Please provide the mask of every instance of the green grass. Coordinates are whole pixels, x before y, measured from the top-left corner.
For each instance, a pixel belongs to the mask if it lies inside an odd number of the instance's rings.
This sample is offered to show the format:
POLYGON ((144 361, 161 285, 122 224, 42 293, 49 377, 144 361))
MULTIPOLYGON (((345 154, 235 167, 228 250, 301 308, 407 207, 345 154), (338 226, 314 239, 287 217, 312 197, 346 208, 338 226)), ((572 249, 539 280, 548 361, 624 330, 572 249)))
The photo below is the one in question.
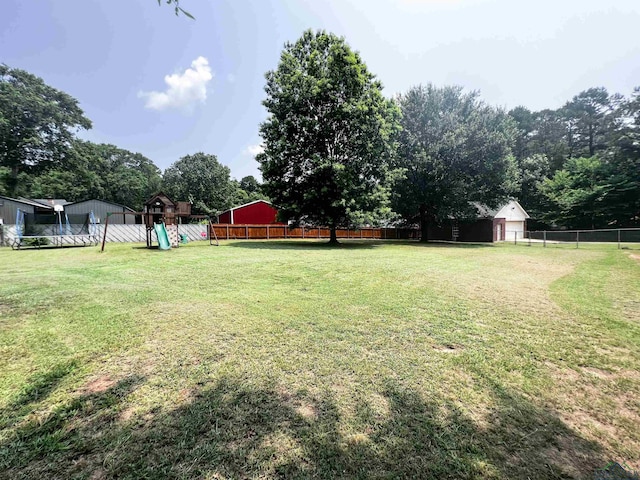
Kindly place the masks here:
POLYGON ((110 243, 102 255, 96 248, 0 252, 0 478, 390 478, 588 478, 612 461, 640 470, 640 263, 626 252, 605 246, 581 250, 519 246, 456 246, 403 243, 347 242, 336 249, 316 242, 229 242, 213 248, 198 242, 166 253, 110 243))

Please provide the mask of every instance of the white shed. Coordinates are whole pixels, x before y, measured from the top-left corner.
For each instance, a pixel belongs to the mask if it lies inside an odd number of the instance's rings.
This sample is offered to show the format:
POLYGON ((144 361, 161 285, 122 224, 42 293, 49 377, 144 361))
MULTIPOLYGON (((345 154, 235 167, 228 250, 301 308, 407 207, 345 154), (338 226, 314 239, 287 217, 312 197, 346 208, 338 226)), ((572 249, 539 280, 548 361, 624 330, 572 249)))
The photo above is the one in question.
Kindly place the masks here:
POLYGON ((526 220, 530 218, 530 217, 520 204, 515 200, 511 200, 498 211, 494 218, 497 219, 505 219, 505 235, 504 237, 506 241, 517 239, 524 238, 526 229, 526 220))

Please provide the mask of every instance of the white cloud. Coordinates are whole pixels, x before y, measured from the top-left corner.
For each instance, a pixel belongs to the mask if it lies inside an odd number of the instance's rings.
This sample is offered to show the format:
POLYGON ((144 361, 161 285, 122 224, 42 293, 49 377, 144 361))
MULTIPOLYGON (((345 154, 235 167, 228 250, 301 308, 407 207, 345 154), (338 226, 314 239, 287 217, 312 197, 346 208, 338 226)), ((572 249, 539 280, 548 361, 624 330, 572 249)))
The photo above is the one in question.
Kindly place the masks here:
POLYGON ((187 68, 184 72, 165 76, 164 80, 168 87, 164 92, 153 91, 149 92, 139 92, 137 97, 146 99, 145 108, 156 110, 162 110, 174 108, 183 109, 189 109, 198 103, 205 103, 207 96, 207 84, 212 80, 213 76, 208 60, 204 57, 200 56, 191 63, 191 68, 187 68))
POLYGON ((260 145, 250 145, 245 149, 244 153, 255 157, 259 154, 264 152, 264 146, 260 145))

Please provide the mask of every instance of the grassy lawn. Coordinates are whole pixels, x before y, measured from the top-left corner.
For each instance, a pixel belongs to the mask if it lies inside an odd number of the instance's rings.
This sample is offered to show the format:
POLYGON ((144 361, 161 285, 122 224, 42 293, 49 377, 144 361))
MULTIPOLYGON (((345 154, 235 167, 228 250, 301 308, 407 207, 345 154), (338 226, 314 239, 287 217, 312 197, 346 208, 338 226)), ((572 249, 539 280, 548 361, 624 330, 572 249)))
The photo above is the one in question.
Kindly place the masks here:
POLYGON ((314 242, 229 242, 213 248, 201 243, 163 252, 110 244, 102 255, 96 248, 0 252, 0 478, 134 478, 499 478, 503 479, 588 478, 612 461, 640 470, 640 262, 625 252, 607 246, 584 249, 513 246, 452 246, 399 243, 348 242, 335 249, 314 242))

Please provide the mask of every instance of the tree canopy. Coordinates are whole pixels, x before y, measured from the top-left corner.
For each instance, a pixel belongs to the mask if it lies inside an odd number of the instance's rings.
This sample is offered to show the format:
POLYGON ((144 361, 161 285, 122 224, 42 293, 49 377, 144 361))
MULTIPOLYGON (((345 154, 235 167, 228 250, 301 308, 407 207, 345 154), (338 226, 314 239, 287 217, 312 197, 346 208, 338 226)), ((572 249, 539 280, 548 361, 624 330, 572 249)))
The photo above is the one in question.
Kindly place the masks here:
POLYGON ((4 188, 12 196, 21 190, 20 182, 28 178, 20 172, 31 175, 40 173, 53 166, 60 166, 68 152, 75 130, 91 128, 91 123, 80 108, 76 99, 65 93, 45 84, 42 79, 23 70, 10 68, 6 65, 0 64, 0 166, 10 170, 4 188))
POLYGON ((141 154, 128 151, 109 144, 99 144, 78 140, 74 140, 64 163, 64 168, 52 168, 33 178, 29 188, 30 196, 38 198, 64 198, 69 201, 77 201, 92 198, 102 199, 126 205, 140 211, 145 200, 159 190, 161 182, 160 171, 151 160, 141 154))
POLYGON ((517 175, 511 149, 514 133, 513 124, 505 112, 488 106, 479 100, 477 93, 464 93, 460 87, 445 87, 439 88, 430 84, 425 86, 416 86, 397 98, 402 112, 402 129, 396 163, 405 173, 397 183, 394 192, 394 210, 410 222, 420 221, 423 241, 428 240, 428 227, 430 223, 439 222, 453 217, 460 218, 476 214, 472 201, 493 207, 504 200, 515 190, 517 175))
POLYGON ((640 223, 640 136, 638 89, 628 99, 618 94, 610 94, 604 87, 588 89, 576 95, 559 109, 532 112, 523 107, 518 107, 509 112, 518 126, 515 151, 522 178, 521 188, 518 196, 533 218, 545 221, 548 226, 579 228, 600 228, 610 226, 633 226, 640 223))
POLYGON ((393 153, 393 136, 397 129, 399 112, 393 102, 383 97, 381 84, 368 69, 358 53, 352 50, 344 39, 323 31, 315 32, 308 30, 296 43, 286 43, 276 70, 266 73, 266 99, 263 103, 270 115, 260 128, 265 148, 264 153, 257 156, 264 181, 264 191, 280 209, 281 219, 327 225, 331 230, 331 243, 336 242, 336 228, 353 222, 364 214, 383 214, 387 207, 389 191, 387 187, 388 163, 393 153))
POLYGON ((195 212, 215 215, 236 205, 242 197, 238 183, 230 178, 230 169, 219 162, 216 156, 200 152, 192 155, 186 155, 165 170, 163 181, 163 190, 176 201, 189 201, 193 203, 195 212))

